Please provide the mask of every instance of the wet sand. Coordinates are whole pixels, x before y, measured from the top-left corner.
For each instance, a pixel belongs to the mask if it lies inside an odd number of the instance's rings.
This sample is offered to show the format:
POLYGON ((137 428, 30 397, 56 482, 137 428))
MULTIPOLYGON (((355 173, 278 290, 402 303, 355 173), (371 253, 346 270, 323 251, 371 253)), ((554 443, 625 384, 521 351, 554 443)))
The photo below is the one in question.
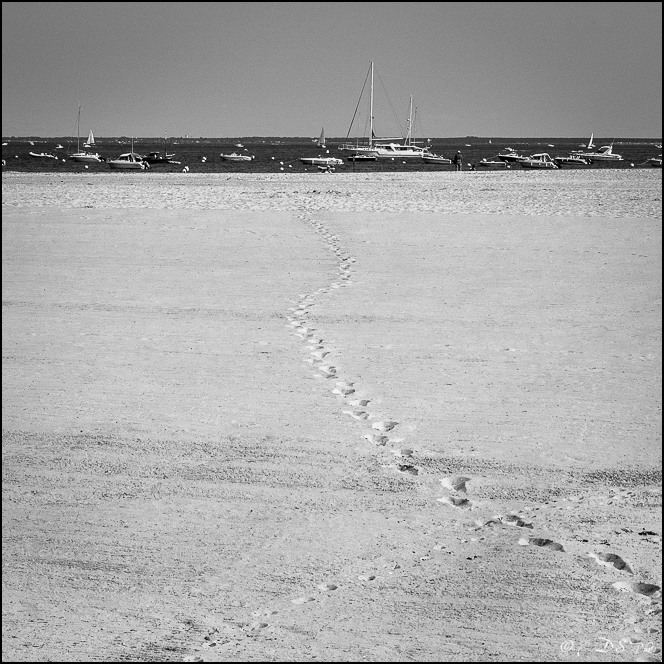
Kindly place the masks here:
POLYGON ((129 174, 79 176, 3 174, 3 659, 10 661, 407 661, 620 661, 661 657, 661 173, 644 170, 393 175, 337 174, 217 176, 129 174))

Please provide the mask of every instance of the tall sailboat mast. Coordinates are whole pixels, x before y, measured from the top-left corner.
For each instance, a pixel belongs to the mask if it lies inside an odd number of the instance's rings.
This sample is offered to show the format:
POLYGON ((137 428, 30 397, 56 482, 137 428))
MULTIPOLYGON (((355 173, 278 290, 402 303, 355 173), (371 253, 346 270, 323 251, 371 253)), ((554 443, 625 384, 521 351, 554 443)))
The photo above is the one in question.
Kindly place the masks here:
POLYGON ((80 151, 80 123, 81 107, 79 103, 78 113, 77 124, 77 153, 81 152, 80 151))
POLYGON ((411 142, 412 128, 413 104, 413 97, 411 94, 409 104, 409 114, 407 120, 407 132, 405 144, 410 146, 411 142))
POLYGON ((371 78, 370 83, 370 126, 369 143, 369 147, 372 147, 374 134, 373 127, 374 116, 373 113, 374 91, 374 64, 371 60, 370 67, 371 78))

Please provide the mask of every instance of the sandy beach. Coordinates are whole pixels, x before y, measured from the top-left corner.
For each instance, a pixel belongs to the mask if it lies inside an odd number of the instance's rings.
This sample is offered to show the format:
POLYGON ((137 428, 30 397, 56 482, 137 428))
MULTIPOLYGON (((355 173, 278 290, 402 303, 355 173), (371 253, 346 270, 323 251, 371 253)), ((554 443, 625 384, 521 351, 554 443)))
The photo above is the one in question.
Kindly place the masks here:
POLYGON ((641 169, 544 172, 200 175, 188 174, 2 174, 3 335, 3 661, 661 661, 661 171, 641 169))

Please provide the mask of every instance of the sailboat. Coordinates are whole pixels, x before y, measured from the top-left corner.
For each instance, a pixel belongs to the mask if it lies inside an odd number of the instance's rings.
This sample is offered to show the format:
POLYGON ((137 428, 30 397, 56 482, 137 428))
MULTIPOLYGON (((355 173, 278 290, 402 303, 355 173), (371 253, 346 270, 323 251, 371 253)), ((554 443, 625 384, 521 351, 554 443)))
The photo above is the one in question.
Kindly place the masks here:
POLYGON ((317 146, 321 148, 325 148, 326 146, 324 128, 321 128, 321 133, 317 141, 317 146))
POLYGON ((87 141, 84 144, 84 148, 89 148, 94 147, 95 143, 95 139, 92 130, 90 130, 89 133, 87 141))
MULTIPOLYGON (((78 162, 100 162, 104 160, 96 153, 89 153, 84 150, 82 151, 80 147, 80 125, 81 107, 79 104, 77 122, 77 149, 76 153, 69 155, 69 158, 78 162)), ((88 139, 88 143, 83 146, 88 147, 94 145, 94 137, 91 130, 88 139)))
POLYGON ((148 156, 144 158, 144 161, 150 164, 180 164, 181 162, 173 160, 174 155, 176 154, 167 152, 167 139, 165 134, 164 139, 164 152, 163 156, 159 151, 150 152, 148 156))
MULTIPOLYGON (((375 136, 373 124, 374 117, 373 113, 374 107, 374 64, 372 60, 367 76, 370 80, 369 113, 369 133, 367 145, 352 144, 346 143, 339 147, 340 150, 352 151, 356 155, 360 155, 366 158, 376 158, 380 159, 391 158, 421 158, 431 154, 427 147, 417 145, 412 137, 413 113, 413 96, 410 97, 409 110, 407 121, 407 133, 405 137, 393 138, 379 138, 375 136)), ((351 123, 351 128, 355 119, 355 114, 351 123)))

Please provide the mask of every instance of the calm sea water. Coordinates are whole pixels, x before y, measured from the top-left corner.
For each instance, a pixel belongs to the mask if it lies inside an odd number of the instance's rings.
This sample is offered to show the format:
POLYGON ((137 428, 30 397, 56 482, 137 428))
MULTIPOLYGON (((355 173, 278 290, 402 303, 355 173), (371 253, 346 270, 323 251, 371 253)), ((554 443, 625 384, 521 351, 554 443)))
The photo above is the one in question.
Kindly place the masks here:
MULTIPOLYGON (((166 148, 180 164, 152 165, 152 172, 180 172, 186 164, 190 172, 209 173, 239 172, 246 173, 294 172, 317 171, 316 166, 304 165, 299 161, 299 157, 332 156, 344 159, 344 165, 335 167, 338 172, 403 172, 453 170, 451 165, 430 165, 418 160, 384 160, 354 164, 346 160, 347 154, 337 148, 346 141, 339 139, 328 139, 326 149, 320 149, 310 138, 251 138, 228 139, 168 139, 166 148), (234 151, 255 156, 252 162, 224 162, 219 155, 234 151), (240 142, 243 148, 235 147, 240 142)), ((2 138, 2 158, 6 163, 2 170, 28 172, 111 172, 106 163, 85 164, 71 161, 66 154, 76 151, 76 140, 64 139, 15 138, 2 138), (30 157, 30 151, 38 153, 44 152, 56 155, 58 160, 30 157)), ((460 149, 465 164, 476 163, 483 159, 492 160, 507 147, 512 147, 521 154, 547 152, 553 157, 567 155, 570 151, 582 149, 579 144, 587 142, 587 138, 491 138, 468 137, 432 139, 429 144, 432 152, 450 158, 460 149)), ((661 153, 661 139, 601 139, 594 139, 597 146, 613 143, 613 151, 623 156, 624 161, 615 163, 605 162, 591 168, 648 168, 648 159, 661 153)), ((128 138, 98 138, 94 151, 111 160, 132 148, 128 138)), ((164 152, 164 139, 134 139, 134 151, 146 155, 154 150, 164 152)))

